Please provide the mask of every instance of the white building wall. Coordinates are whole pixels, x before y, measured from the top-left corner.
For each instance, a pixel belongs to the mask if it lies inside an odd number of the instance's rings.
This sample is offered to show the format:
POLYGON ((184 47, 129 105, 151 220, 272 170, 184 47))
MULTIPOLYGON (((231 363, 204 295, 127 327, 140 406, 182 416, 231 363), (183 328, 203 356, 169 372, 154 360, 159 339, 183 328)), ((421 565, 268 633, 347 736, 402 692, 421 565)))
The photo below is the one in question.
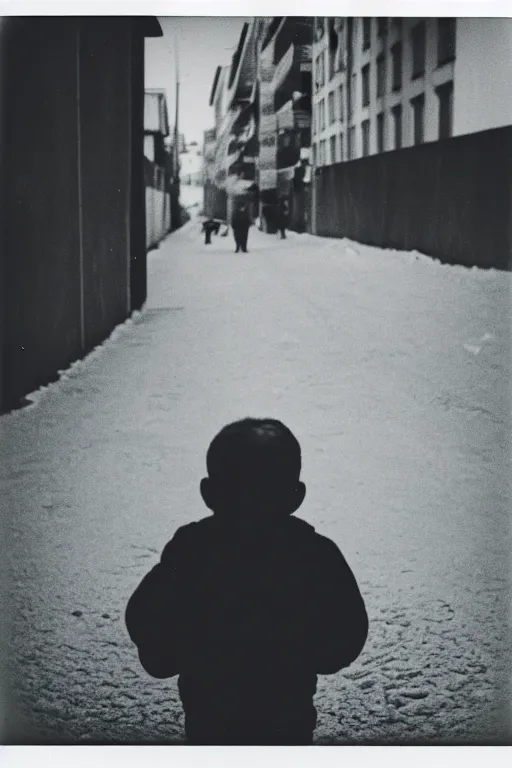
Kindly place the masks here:
MULTIPOLYGON (((333 78, 329 80, 328 53, 328 34, 313 44, 313 66, 316 67, 318 55, 325 56, 325 85, 318 90, 314 87, 318 76, 315 68, 313 82, 313 108, 317 113, 313 138, 318 166, 322 140, 328 147, 331 135, 337 136, 337 154, 340 150, 340 135, 343 135, 343 160, 349 160, 347 135, 351 130, 355 140, 352 160, 363 156, 362 122, 366 120, 370 121, 369 155, 377 153, 377 115, 382 112, 384 116, 384 151, 395 150, 392 110, 397 105, 402 105, 402 147, 410 146, 414 143, 411 99, 423 93, 425 97, 424 142, 438 140, 439 124, 439 106, 436 88, 441 85, 454 79, 454 62, 449 62, 439 67, 437 63, 437 19, 403 18, 399 29, 389 18, 388 34, 380 38, 377 33, 377 20, 373 18, 371 24, 371 41, 369 49, 363 50, 363 18, 354 18, 353 40, 348 40, 346 18, 344 26, 344 45, 347 50, 352 41, 352 69, 350 74, 351 86, 348 81, 349 74, 346 69, 335 73, 333 78), (426 22, 426 43, 425 74, 415 79, 412 78, 412 28, 421 21, 426 22), (396 92, 392 87, 392 60, 391 49, 398 41, 402 41, 402 88, 396 92), (368 106, 362 106, 362 70, 367 63, 370 67, 370 102, 368 106), (377 97, 377 57, 384 53, 385 85, 383 97, 377 97), (335 90, 336 121, 329 125, 328 106, 328 93, 335 90), (318 106, 323 99, 325 103, 326 123, 324 130, 318 125, 318 106), (347 112, 347 87, 353 88, 353 111, 350 120, 347 112), (343 121, 340 115, 339 94, 340 84, 344 90, 343 121)), ((331 164, 332 160, 328 151, 326 163, 331 164)))
POLYGON ((180 168, 182 181, 187 184, 190 177, 191 183, 196 183, 202 178, 203 162, 203 157, 199 152, 191 150, 185 153, 180 154, 180 168))
POLYGON ((512 18, 459 18, 457 22, 457 52, 455 66, 454 105, 454 135, 460 135, 500 127, 512 124, 512 18))
POLYGON ((154 154, 155 156, 154 147, 154 136, 151 134, 144 136, 144 154, 146 158, 152 162, 154 161, 154 154))

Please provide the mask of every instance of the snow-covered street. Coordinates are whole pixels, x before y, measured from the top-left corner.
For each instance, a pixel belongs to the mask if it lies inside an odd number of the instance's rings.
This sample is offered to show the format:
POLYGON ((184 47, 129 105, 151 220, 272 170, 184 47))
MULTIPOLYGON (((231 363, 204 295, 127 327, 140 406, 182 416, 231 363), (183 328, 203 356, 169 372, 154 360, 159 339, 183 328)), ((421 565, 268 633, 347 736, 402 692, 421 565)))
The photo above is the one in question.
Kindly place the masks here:
POLYGON ((378 250, 353 243, 291 233, 285 242, 251 228, 248 254, 235 254, 232 235, 205 247, 198 220, 193 220, 148 256, 149 298, 145 311, 120 328, 102 348, 37 397, 33 406, 0 418, 1 482, 3 616, 11 635, 5 658, 14 682, 8 698, 10 741, 183 742, 183 717, 175 681, 156 681, 144 674, 124 626, 126 600, 178 526, 207 514, 198 492, 209 441, 224 423, 247 415, 276 417, 291 427, 301 443, 307 499, 299 514, 340 545, 358 580, 370 615, 370 634, 366 648, 351 669, 319 680, 317 742, 321 743, 468 742, 511 738, 509 687, 512 656, 510 648, 510 391, 511 274, 441 265, 422 256, 378 250))

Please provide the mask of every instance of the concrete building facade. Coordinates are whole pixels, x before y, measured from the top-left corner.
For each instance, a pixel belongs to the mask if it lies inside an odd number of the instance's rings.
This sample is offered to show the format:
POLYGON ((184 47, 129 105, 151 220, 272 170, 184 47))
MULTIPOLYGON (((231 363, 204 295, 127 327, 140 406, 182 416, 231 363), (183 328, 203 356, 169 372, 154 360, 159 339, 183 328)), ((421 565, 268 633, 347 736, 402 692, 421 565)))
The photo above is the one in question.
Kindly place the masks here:
POLYGON ((454 136, 512 125, 512 98, 510 93, 512 77, 512 18, 458 18, 457 23, 457 52, 454 68, 455 93, 454 98, 454 136))
POLYGON ((313 146, 315 165, 322 166, 448 137, 453 134, 453 97, 456 48, 456 20, 429 18, 317 18, 313 51, 314 73, 313 95, 314 125, 313 146))
POLYGON ((203 181, 203 153, 197 143, 190 143, 180 155, 180 178, 182 184, 193 185, 202 185, 203 181))
POLYGON ((322 18, 315 19, 315 38, 313 46, 313 160, 317 167, 360 158, 366 156, 511 124, 512 120, 512 101, 509 94, 509 85, 512 72, 512 21, 508 19, 402 18, 322 18))
MULTIPOLYGON (((249 198, 255 215, 259 215, 262 228, 275 232, 278 197, 287 198, 290 204, 292 226, 304 230, 305 210, 304 180, 311 139, 311 66, 312 18, 294 17, 253 18, 244 26, 230 68, 218 68, 215 75, 210 102, 215 111, 215 158, 207 161, 205 197, 211 201, 211 184, 227 192, 227 219, 230 215, 232 201, 242 195, 249 198)), ((210 159, 214 151, 211 147, 208 151, 210 159)), ((208 134, 210 145, 214 139, 208 134)))

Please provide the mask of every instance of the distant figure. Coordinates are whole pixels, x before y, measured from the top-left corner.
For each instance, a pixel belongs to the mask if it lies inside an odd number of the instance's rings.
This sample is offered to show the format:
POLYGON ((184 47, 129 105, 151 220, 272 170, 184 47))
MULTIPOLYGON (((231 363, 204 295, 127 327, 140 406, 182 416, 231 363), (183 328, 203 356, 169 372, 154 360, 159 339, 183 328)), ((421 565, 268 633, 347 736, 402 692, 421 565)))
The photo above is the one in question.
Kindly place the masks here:
POLYGON ((249 213, 245 204, 241 203, 237 207, 232 217, 232 227, 234 235, 236 247, 236 254, 241 249, 243 253, 247 253, 247 247, 248 233, 251 221, 249 213))
POLYGON ((213 439, 206 456, 208 476, 200 483, 202 498, 214 515, 180 527, 164 549, 160 562, 145 577, 129 601, 126 613, 127 629, 138 650, 142 667, 155 678, 169 678, 179 674, 179 689, 186 716, 185 726, 189 743, 208 745, 311 745, 317 714, 313 702, 318 674, 331 674, 351 664, 359 655, 367 639, 368 617, 356 580, 337 546, 306 522, 292 516, 304 500, 306 488, 300 480, 301 452, 298 441, 285 425, 273 419, 245 419, 227 426, 213 439))
POLYGON ((281 239, 286 239, 286 228, 288 227, 289 219, 289 212, 288 201, 284 198, 280 198, 278 205, 278 212, 277 221, 281 239))
POLYGON ((205 244, 211 244, 211 237, 212 233, 218 234, 220 227, 220 222, 216 222, 215 220, 211 218, 203 222, 202 229, 205 234, 205 244))

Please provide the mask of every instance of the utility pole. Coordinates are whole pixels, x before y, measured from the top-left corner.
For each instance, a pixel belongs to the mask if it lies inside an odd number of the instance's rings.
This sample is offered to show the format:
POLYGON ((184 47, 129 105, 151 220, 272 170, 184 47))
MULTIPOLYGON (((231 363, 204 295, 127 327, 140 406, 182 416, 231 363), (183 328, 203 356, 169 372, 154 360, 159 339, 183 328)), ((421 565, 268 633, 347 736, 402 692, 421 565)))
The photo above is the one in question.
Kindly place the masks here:
POLYGON ((179 95, 180 81, 179 58, 179 48, 178 37, 176 34, 175 41, 175 76, 176 80, 175 85, 175 117, 174 140, 174 175, 176 181, 179 176, 179 95))
POLYGON ((180 193, 179 174, 179 95, 180 79, 179 56, 179 49, 178 34, 175 34, 175 114, 174 137, 173 176, 171 207, 171 215, 176 223, 176 228, 181 225, 180 193))
POLYGON ((388 47, 389 41, 388 34, 388 28, 390 19, 386 17, 383 38, 384 73, 383 77, 384 81, 384 87, 382 99, 383 99, 383 107, 382 111, 383 117, 383 150, 384 152, 388 149, 387 132, 388 116, 387 112, 388 106, 388 66, 389 54, 388 47))

